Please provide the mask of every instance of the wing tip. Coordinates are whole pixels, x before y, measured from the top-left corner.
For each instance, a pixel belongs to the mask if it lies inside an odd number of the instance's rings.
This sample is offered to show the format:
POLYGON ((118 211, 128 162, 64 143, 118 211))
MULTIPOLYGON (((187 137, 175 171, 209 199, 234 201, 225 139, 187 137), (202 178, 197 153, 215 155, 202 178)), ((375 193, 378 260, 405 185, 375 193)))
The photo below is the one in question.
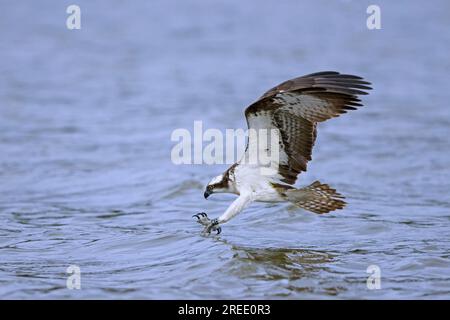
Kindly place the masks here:
POLYGON ((348 83, 346 84, 351 84, 359 86, 360 89, 371 90, 374 88, 370 87, 372 83, 364 79, 364 77, 358 76, 351 74, 346 74, 335 71, 322 71, 313 73, 304 76, 301 78, 311 78, 309 77, 316 78, 320 81, 322 79, 325 81, 343 81, 348 83))
POLYGON ((328 90, 333 92, 339 92, 355 96, 362 95, 369 95, 369 90, 373 90, 371 82, 367 81, 362 77, 354 75, 348 74, 336 74, 334 75, 330 75, 320 76, 314 79, 315 84, 314 87, 324 87, 328 90))

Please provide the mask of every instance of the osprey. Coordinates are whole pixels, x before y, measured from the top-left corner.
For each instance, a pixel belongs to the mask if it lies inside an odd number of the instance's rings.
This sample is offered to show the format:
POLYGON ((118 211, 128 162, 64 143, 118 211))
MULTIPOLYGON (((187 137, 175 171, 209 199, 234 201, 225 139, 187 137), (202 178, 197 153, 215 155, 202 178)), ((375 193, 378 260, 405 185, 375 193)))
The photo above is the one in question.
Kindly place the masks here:
MULTIPOLYGON (((261 168, 266 164, 258 163, 248 163, 244 161, 249 155, 249 150, 260 148, 256 136, 249 136, 245 153, 241 160, 234 164, 222 174, 212 179, 208 184, 204 193, 205 199, 214 193, 231 193, 239 196, 221 216, 215 219, 209 219, 206 213, 202 212, 195 215, 199 223, 205 226, 204 233, 209 235, 212 231, 221 232, 220 225, 234 217, 253 201, 270 202, 290 202, 299 207, 318 214, 325 213, 345 207, 344 197, 331 187, 318 181, 299 189, 294 187, 298 175, 307 169, 307 164, 310 160, 317 133, 317 124, 363 106, 357 95, 368 94, 363 90, 371 90, 370 83, 357 76, 344 74, 332 71, 327 71, 307 75, 286 81, 264 93, 258 100, 245 109, 245 115, 249 130, 278 130, 279 157, 276 170, 269 173, 262 174, 261 168)), ((266 151, 271 151, 273 145, 264 147, 266 151)))

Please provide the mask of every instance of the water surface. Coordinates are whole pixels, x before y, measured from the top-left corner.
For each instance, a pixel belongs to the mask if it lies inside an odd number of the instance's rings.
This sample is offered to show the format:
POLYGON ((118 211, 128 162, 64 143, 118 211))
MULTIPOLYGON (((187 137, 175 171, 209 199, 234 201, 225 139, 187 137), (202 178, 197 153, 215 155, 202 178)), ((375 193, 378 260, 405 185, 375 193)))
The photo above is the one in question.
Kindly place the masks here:
POLYGON ((368 1, 189 1, 77 1, 82 10, 82 30, 65 29, 66 7, 73 2, 55 1, 1 1, 0 12, 0 298, 49 299, 53 298, 246 299, 400 298, 441 299, 450 298, 450 140, 449 77, 450 23, 448 1, 435 1, 433 6, 423 6, 423 1, 378 1, 382 11, 382 29, 370 31, 366 26, 368 1), (330 184, 348 197, 347 209, 320 217, 287 205, 254 204, 226 225, 219 237, 202 237, 191 215, 204 210, 211 216, 220 215, 234 197, 225 195, 203 200, 203 188, 210 178, 228 168, 224 165, 174 166, 170 158, 172 130, 180 127, 192 130, 194 120, 202 120, 205 128, 245 128, 244 108, 266 90, 285 79, 322 70, 335 70, 362 75, 373 83, 374 89, 364 100, 367 107, 321 125, 309 172, 300 176, 299 187, 318 179, 330 184), (73 263, 81 268, 81 290, 66 289, 66 268, 73 263), (366 268, 372 264, 381 268, 381 290, 366 289, 366 268))

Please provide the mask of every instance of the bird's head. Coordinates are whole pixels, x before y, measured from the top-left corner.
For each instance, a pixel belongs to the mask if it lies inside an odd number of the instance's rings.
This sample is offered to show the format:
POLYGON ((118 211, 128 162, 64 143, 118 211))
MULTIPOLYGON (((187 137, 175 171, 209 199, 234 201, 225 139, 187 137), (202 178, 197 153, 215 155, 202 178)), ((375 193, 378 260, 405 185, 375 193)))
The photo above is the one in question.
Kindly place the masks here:
POLYGON ((210 181, 206 187, 204 194, 205 199, 207 199, 211 194, 216 193, 229 193, 230 191, 230 180, 229 182, 228 176, 222 174, 215 177, 210 181))

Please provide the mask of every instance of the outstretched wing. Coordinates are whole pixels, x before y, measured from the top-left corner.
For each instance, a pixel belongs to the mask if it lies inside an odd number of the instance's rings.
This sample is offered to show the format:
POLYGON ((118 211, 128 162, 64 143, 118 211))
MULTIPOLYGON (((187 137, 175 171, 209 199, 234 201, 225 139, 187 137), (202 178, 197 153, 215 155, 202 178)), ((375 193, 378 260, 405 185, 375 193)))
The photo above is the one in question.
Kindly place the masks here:
MULTIPOLYGON (((281 181, 290 184, 294 184, 299 173, 307 170, 307 164, 311 159, 311 153, 316 137, 316 123, 341 115, 349 110, 354 110, 362 106, 361 101, 357 96, 367 94, 364 90, 370 90, 370 83, 357 76, 342 74, 331 71, 326 71, 307 75, 284 82, 268 91, 244 111, 249 129, 278 129, 280 134, 279 140, 279 152, 280 156, 278 173, 283 177, 281 181)), ((250 135, 246 150, 246 155, 252 147, 259 148, 257 137, 250 135)))

